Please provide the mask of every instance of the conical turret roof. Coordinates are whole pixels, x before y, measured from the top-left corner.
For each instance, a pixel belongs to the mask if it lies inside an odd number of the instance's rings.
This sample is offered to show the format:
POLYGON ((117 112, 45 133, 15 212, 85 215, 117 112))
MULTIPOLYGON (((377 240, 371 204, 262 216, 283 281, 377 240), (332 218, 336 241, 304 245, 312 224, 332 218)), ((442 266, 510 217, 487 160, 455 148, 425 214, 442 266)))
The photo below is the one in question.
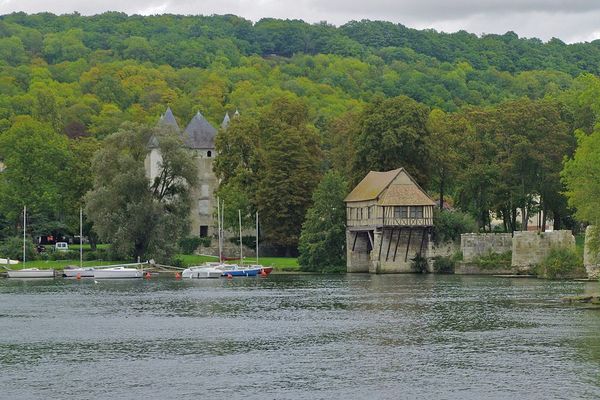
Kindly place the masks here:
POLYGON ((202 115, 199 111, 198 112, 189 123, 184 132, 184 142, 187 147, 194 149, 213 149, 215 146, 215 138, 217 131, 202 115))
POLYGON ((224 130, 225 129, 227 128, 230 122, 230 118, 228 113, 227 111, 221 124, 221 126, 224 130))
POLYGON ((172 128, 178 133, 182 132, 172 112, 172 111, 169 106, 165 113, 160 118, 157 125, 159 126, 163 126, 172 128))

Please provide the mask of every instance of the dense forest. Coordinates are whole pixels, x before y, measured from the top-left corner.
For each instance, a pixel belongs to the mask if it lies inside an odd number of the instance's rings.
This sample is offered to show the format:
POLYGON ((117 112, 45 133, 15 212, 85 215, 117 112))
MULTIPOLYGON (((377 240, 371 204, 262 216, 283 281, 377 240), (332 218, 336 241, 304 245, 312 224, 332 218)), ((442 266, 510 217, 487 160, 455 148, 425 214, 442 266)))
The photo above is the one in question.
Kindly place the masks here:
POLYGON ((301 172, 311 179, 296 179, 286 201, 297 204, 285 227, 277 224, 287 211, 265 216, 272 219, 271 241, 275 244, 297 247, 303 218, 311 203, 311 194, 327 170, 333 169, 350 185, 371 169, 389 169, 405 166, 433 196, 472 215, 481 229, 491 230, 490 211, 500 218, 506 231, 521 229, 527 220, 517 221, 518 207, 555 219, 555 226, 575 226, 560 176, 564 157, 571 157, 577 146, 575 131, 591 135, 600 112, 600 41, 567 45, 559 40, 522 39, 514 33, 479 36, 462 31, 449 34, 378 21, 353 21, 339 27, 324 23, 310 24, 297 20, 263 19, 255 23, 236 16, 133 16, 112 12, 93 16, 14 13, 0 17, 0 158, 8 168, 0 175, 0 238, 15 234, 24 197, 30 199, 35 231, 72 230, 80 202, 93 185, 90 159, 103 142, 126 122, 153 126, 168 104, 183 125, 199 110, 217 127, 226 112, 240 111, 241 116, 217 142, 222 156, 216 170, 230 193, 252 193, 251 198, 238 199, 251 213, 270 201, 277 203, 278 192, 271 190, 284 179, 272 171, 294 169, 277 144, 282 143, 295 151, 291 159, 305 164, 301 172), (244 161, 248 154, 255 154, 250 167, 244 161))

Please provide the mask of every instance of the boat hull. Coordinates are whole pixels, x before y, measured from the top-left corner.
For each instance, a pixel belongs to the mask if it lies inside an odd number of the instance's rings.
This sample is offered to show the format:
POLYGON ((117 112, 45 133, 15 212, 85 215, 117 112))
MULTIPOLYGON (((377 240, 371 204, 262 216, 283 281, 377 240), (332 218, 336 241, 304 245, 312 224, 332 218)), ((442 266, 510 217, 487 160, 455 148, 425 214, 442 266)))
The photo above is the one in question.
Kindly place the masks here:
POLYGON ((94 268, 66 268, 65 270, 64 268, 62 275, 67 278, 78 278, 76 277, 85 278, 89 278, 94 277, 94 272, 95 272, 94 268))
POLYGON ((107 268, 103 269, 94 269, 94 279, 127 279, 142 278, 144 273, 140 270, 132 268, 107 268))
POLYGON ((241 277, 250 277, 257 276, 260 272, 261 268, 254 268, 234 267, 236 268, 231 268, 229 269, 225 268, 221 270, 222 272, 222 276, 241 277))
POLYGON ((33 269, 23 269, 19 270, 8 270, 7 273, 9 278, 55 278, 55 271, 52 269, 45 270, 33 269))
POLYGON ((222 271, 211 268, 189 268, 184 270, 182 274, 182 278, 201 279, 207 279, 220 278, 222 275, 222 271))

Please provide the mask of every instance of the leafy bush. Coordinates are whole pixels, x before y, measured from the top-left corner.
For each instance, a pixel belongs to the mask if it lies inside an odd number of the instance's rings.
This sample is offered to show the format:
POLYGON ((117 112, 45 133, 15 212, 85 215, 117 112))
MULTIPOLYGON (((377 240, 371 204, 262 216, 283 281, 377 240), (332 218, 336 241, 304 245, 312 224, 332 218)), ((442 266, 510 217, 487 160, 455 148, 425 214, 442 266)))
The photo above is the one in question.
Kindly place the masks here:
POLYGON ((421 255, 417 254, 414 258, 411 258, 411 268, 414 272, 421 273, 426 273, 428 272, 427 268, 428 267, 427 260, 427 259, 421 255))
POLYGON ((505 269, 509 269, 511 265, 512 255, 512 251, 508 251, 503 253, 497 253, 489 252, 488 254, 481 256, 475 260, 476 264, 482 269, 484 270, 505 269))
MULTIPOLYGON (((18 236, 16 237, 11 237, 3 241, 0 245, 0 258, 9 258, 13 260, 18 260, 22 261, 23 255, 23 236, 18 236)), ((36 251, 32 241, 28 240, 26 242, 26 256, 27 260, 32 260, 37 259, 38 255, 36 251)))
POLYGON ((98 249, 95 251, 86 251, 84 250, 83 254, 83 258, 85 261, 102 260, 108 260, 109 258, 106 250, 102 249, 98 249))
POLYGON ((462 233, 476 232, 477 226, 475 220, 468 214, 456 211, 436 211, 434 214, 434 232, 435 240, 440 243, 454 241, 458 241, 462 233))
POLYGON ((447 257, 442 256, 434 258, 433 269, 435 273, 444 274, 453 274, 455 269, 456 262, 453 257, 447 257))
POLYGON ((79 259, 79 251, 70 250, 68 251, 56 251, 50 252, 49 259, 52 260, 74 260, 79 259))
POLYGON ((583 266, 583 261, 581 255, 574 249, 563 247, 553 247, 541 263, 536 269, 536 274, 540 277, 551 279, 562 279, 585 276, 585 270, 583 266))
MULTIPOLYGON (((197 237, 185 237, 187 238, 182 238, 179 242, 180 251, 184 254, 194 254, 198 247, 203 243, 205 238, 197 237)), ((205 239, 209 239, 210 244, 210 237, 205 239)))

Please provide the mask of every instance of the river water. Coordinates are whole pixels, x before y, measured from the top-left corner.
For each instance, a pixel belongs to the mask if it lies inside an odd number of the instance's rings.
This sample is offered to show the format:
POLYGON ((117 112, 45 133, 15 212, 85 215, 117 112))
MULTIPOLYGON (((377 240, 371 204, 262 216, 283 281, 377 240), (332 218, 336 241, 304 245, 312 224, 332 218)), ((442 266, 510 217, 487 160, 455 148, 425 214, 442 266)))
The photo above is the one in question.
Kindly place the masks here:
POLYGON ((439 399, 600 399, 600 311, 561 304, 559 297, 600 291, 598 283, 556 282, 528 279, 419 275, 374 276, 355 274, 346 276, 272 275, 267 278, 179 281, 166 277, 144 281, 43 280, 27 281, 0 279, 0 399, 401 399, 420 398, 439 399))

